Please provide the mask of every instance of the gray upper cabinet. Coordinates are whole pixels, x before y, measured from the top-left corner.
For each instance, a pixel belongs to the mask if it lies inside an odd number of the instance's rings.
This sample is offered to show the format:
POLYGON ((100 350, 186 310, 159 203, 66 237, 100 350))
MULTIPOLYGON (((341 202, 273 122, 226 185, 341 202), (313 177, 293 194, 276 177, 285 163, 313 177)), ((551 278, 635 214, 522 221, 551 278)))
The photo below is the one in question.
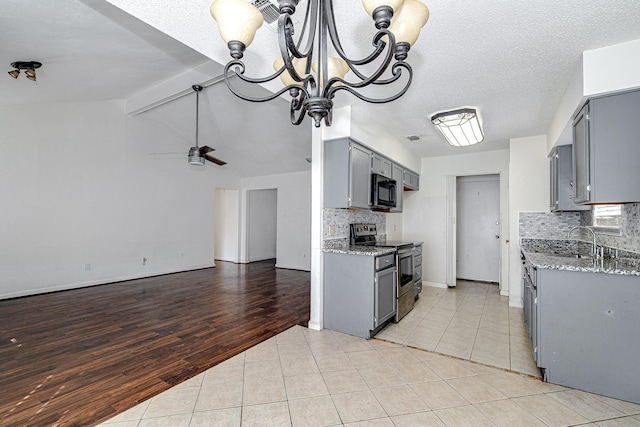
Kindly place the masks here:
POLYGON ((370 208, 371 165, 372 151, 346 138, 325 141, 324 158, 324 208, 370 208))
POLYGON ((391 160, 379 154, 374 152, 371 157, 371 172, 377 174, 382 175, 388 178, 392 178, 392 164, 391 160))
POLYGON ((419 190, 419 174, 409 170, 405 170, 404 173, 404 177, 403 181, 404 189, 409 191, 414 190, 416 191, 419 190))
POLYGON ((392 171, 391 178, 395 180, 397 185, 396 200, 396 208, 391 208, 391 212, 402 212, 403 206, 403 191, 404 193, 403 185, 403 181, 404 169, 399 165, 392 163, 392 171))
POLYGON ((550 208, 551 212, 568 211, 587 210, 592 209, 587 205, 579 205, 574 202, 574 191, 572 177, 572 145, 564 145, 554 148, 549 158, 550 168, 550 208))
POLYGON ((324 192, 323 199, 325 208, 356 208, 371 209, 371 190, 372 172, 396 180, 397 184, 397 205, 390 212, 402 212, 403 206, 403 191, 408 190, 419 190, 419 175, 407 169, 365 146, 347 138, 324 141, 324 192))
POLYGON ((640 188, 637 184, 640 180, 640 168, 637 163, 640 158, 640 90, 590 99, 576 116, 573 123, 573 179, 575 186, 575 202, 587 204, 606 203, 623 203, 640 201, 640 188))

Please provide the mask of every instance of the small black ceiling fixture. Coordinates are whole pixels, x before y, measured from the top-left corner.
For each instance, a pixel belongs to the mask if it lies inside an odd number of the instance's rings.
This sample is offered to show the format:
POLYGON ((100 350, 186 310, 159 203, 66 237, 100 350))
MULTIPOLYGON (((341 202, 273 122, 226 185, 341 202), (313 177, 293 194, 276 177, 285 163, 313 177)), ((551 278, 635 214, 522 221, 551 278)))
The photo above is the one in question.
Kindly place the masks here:
POLYGON ((17 79, 20 73, 20 70, 25 70, 25 74, 29 80, 36 81, 36 74, 35 69, 42 67, 42 63, 35 61, 17 61, 9 64, 15 69, 7 73, 15 79, 17 79))

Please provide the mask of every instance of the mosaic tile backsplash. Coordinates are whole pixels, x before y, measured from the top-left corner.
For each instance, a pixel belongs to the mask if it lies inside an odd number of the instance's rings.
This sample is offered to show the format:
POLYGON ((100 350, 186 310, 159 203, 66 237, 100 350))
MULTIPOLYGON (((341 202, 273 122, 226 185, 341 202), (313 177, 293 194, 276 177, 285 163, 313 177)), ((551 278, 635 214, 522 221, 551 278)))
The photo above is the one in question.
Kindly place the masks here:
MULTIPOLYGON (((568 231, 573 227, 581 225, 588 226, 592 224, 592 212, 587 210, 582 212, 560 212, 556 213, 540 212, 521 212, 519 216, 519 243, 526 239, 566 239, 568 231)), ((601 245, 640 254, 640 203, 631 203, 622 205, 621 237, 597 233, 597 243, 601 245)), ((590 241, 591 237, 589 233, 576 231, 571 237, 590 241)))
POLYGON ((573 227, 582 225, 580 212, 562 212, 558 213, 544 212, 521 212, 519 215, 519 241, 526 238, 531 239, 566 239, 568 233, 573 227))
MULTIPOLYGON (((597 241, 604 245, 636 252, 640 252, 640 203, 630 203, 622 205, 621 230, 621 236, 614 236, 602 234, 597 234, 597 241)), ((584 211, 582 214, 582 220, 583 224, 588 225, 592 224, 592 211, 584 211)))
POLYGON ((338 209, 323 209, 323 239, 349 239, 350 231, 349 225, 352 223, 372 223, 376 224, 378 235, 386 234, 386 221, 385 214, 381 212, 362 210, 338 209))

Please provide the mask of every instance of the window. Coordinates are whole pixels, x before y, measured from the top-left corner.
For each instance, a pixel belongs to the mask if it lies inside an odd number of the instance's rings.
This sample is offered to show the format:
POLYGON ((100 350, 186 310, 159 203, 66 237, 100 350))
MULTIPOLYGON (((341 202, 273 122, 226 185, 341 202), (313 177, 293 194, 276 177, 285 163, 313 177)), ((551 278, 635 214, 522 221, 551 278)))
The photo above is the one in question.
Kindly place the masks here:
POLYGON ((608 234, 621 235, 622 205, 599 205, 593 206, 593 227, 596 232, 604 233, 608 234))

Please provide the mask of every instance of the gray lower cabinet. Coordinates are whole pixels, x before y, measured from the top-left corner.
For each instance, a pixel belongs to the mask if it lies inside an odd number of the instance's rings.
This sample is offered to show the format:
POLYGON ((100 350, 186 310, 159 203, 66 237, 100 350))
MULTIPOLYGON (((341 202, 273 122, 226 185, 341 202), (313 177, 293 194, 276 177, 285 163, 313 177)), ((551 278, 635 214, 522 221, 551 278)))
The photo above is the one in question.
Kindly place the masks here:
POLYGON ((423 243, 416 243, 414 247, 413 260, 413 265, 414 269, 413 276, 415 287, 415 296, 417 300, 419 294, 422 290, 422 257, 423 243))
POLYGON ((371 164, 371 150, 345 137, 344 139, 325 141, 324 154, 324 208, 370 208, 371 164))
POLYGON ((575 186, 575 202, 588 204, 605 203, 623 203, 640 201, 640 168, 637 163, 640 158, 640 119, 640 90, 594 98, 588 101, 574 119, 573 126, 573 179, 575 186))
POLYGON ((640 349, 640 278, 636 276, 537 268, 536 273, 536 290, 528 296, 530 305, 528 323, 534 331, 537 350, 536 363, 542 369, 545 379, 549 382, 632 402, 640 403, 640 365, 637 360, 640 349), (533 297, 535 304, 531 304, 533 297))
POLYGON ((396 307, 396 283, 397 277, 394 254, 388 254, 378 258, 378 265, 390 265, 390 267, 376 271, 376 256, 333 253, 329 252, 324 255, 324 275, 323 324, 325 328, 365 338, 371 338, 395 315, 396 307))
POLYGON ((574 191, 572 169, 572 145, 562 145, 553 149, 549 157, 550 171, 550 210, 553 212, 566 211, 589 210, 592 208, 588 205, 579 205, 574 202, 574 191))

